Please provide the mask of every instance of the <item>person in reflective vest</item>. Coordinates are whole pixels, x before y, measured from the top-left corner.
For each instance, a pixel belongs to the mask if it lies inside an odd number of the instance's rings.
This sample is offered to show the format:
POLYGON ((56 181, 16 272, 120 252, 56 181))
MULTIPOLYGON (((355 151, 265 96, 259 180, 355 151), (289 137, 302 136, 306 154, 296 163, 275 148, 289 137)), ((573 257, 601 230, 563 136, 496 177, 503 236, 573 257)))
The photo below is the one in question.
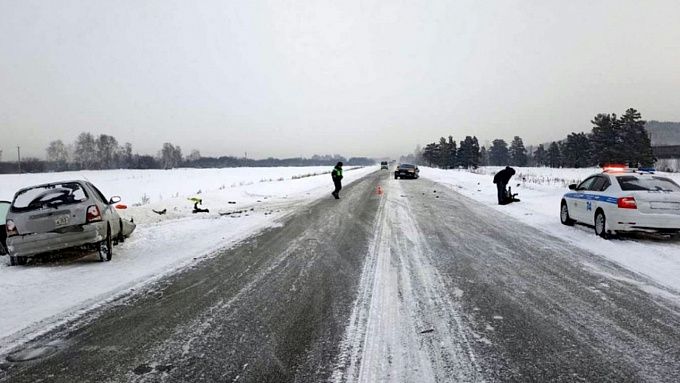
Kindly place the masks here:
POLYGON ((341 179, 342 181, 343 176, 343 172, 342 168, 343 164, 342 162, 338 162, 331 172, 332 179, 335 187, 335 189, 331 194, 336 198, 334 199, 339 199, 339 193, 342 188, 341 179))

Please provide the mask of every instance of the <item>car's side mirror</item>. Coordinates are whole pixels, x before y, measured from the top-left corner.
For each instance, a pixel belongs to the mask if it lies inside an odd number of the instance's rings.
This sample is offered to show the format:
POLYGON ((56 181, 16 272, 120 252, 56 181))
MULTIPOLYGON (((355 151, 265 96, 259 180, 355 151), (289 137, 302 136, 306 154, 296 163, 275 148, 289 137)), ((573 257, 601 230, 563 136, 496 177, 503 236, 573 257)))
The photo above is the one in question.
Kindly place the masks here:
POLYGON ((110 197, 109 204, 113 204, 117 203, 121 201, 121 197, 117 196, 110 197))
POLYGON ((571 190, 576 190, 577 184, 571 184, 567 187, 571 190))

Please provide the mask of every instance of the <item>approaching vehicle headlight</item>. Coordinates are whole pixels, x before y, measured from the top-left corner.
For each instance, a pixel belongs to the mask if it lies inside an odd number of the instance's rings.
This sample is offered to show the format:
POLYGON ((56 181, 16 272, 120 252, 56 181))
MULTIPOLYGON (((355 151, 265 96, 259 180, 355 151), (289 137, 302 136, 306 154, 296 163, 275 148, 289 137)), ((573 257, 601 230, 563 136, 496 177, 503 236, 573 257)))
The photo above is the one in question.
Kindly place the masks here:
POLYGON ((19 234, 16 228, 16 227, 15 223, 11 220, 7 220, 6 223, 6 229, 7 237, 15 236, 19 234))

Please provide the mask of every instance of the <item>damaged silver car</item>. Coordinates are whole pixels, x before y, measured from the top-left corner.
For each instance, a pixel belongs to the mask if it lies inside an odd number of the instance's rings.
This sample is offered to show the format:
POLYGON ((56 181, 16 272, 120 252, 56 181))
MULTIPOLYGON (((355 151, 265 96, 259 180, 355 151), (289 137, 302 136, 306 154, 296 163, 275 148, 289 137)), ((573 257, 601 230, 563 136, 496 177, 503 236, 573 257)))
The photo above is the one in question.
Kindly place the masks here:
POLYGON ((30 258, 41 254, 74 248, 97 251, 102 261, 109 261, 112 257, 114 244, 124 241, 125 237, 130 235, 135 228, 135 224, 120 217, 114 205, 120 201, 120 197, 115 196, 108 199, 91 182, 80 180, 45 184, 21 189, 15 195, 6 218, 5 226, 7 237, 6 241, 11 265, 23 265, 30 258))

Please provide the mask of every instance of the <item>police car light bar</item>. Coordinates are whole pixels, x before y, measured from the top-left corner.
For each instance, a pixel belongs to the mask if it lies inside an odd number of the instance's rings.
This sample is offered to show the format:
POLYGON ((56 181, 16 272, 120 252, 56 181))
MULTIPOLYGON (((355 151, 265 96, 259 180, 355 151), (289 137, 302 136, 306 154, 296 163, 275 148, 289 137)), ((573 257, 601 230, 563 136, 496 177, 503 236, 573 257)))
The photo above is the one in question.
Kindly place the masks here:
POLYGON ((626 165, 618 164, 608 164, 603 166, 603 171, 606 172, 623 172, 630 171, 630 170, 626 165))
POLYGON ((618 172, 623 173, 645 173, 654 174, 656 171, 656 169, 652 167, 634 168, 630 168, 623 164, 607 164, 602 167, 604 172, 614 173, 618 172))

